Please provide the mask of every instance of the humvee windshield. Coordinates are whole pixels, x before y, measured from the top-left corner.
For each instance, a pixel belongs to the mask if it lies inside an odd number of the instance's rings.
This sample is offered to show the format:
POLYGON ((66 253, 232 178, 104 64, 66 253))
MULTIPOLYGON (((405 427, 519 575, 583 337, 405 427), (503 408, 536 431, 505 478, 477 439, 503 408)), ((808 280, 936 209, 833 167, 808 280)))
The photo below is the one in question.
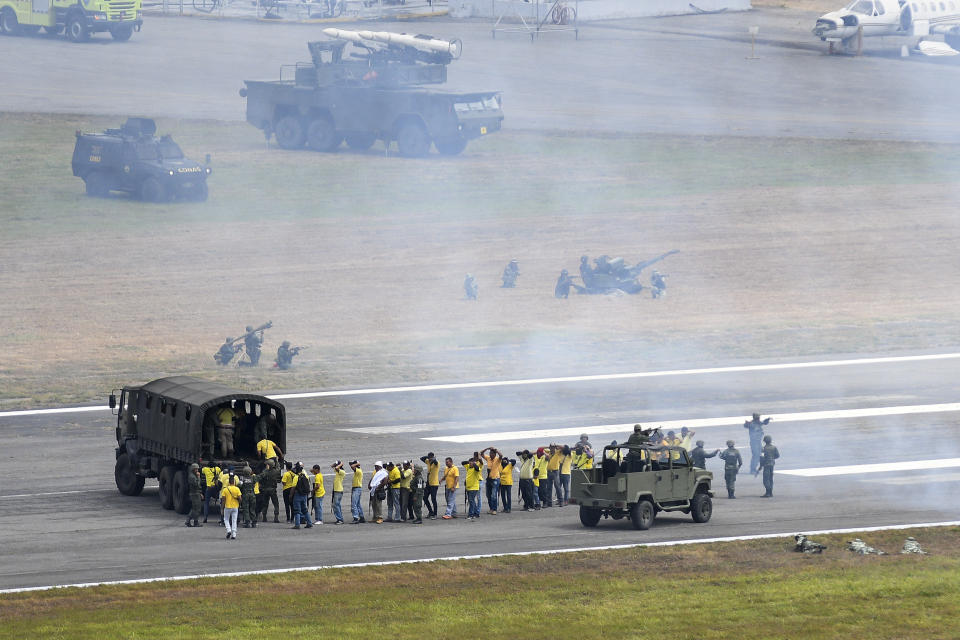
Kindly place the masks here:
POLYGON ((172 140, 168 138, 162 138, 159 143, 159 151, 162 158, 167 159, 182 159, 184 156, 182 151, 178 145, 172 140))

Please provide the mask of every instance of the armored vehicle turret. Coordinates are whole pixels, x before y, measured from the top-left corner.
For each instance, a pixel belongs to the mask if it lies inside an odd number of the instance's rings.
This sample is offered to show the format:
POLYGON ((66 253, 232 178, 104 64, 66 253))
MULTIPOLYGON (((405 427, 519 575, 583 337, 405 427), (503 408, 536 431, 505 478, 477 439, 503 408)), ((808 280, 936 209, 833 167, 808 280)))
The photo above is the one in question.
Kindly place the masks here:
POLYGON ((396 141, 400 154, 409 157, 426 156, 432 144, 440 154, 453 155, 463 152, 468 140, 499 131, 503 118, 500 93, 496 92, 455 93, 424 89, 424 85, 443 84, 447 79, 447 65, 460 56, 460 40, 444 40, 430 36, 328 28, 323 31, 332 40, 307 43, 312 62, 292 65, 293 77, 285 76, 292 67, 282 67, 279 81, 246 81, 240 95, 247 98, 247 121, 263 131, 268 140, 273 136, 282 149, 308 148, 319 151, 336 151, 344 140, 352 150, 366 150, 379 139, 387 146, 396 141))

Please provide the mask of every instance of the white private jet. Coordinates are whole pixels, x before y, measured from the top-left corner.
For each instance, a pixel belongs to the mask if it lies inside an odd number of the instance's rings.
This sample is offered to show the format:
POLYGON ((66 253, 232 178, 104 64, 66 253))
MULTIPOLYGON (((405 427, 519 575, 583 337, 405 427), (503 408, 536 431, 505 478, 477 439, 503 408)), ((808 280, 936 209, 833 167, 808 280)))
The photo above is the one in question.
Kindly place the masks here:
POLYGON ((943 35, 945 43, 954 49, 960 49, 960 0, 854 0, 844 8, 825 14, 818 19, 812 33, 823 41, 840 42, 847 48, 852 48, 862 27, 862 37, 894 35, 922 38, 931 35, 943 35))

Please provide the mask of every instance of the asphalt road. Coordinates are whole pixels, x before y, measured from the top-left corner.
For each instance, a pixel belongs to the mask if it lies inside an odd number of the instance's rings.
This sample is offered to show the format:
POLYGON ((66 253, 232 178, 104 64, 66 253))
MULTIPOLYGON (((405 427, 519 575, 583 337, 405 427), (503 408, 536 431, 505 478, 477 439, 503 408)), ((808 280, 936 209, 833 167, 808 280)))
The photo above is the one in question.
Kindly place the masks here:
MULTIPOLYGON (((570 32, 548 33, 533 44, 524 34, 500 34, 493 39, 490 21, 434 19, 415 23, 376 23, 384 30, 429 32, 440 37, 460 37, 464 44, 462 58, 450 66, 448 88, 504 91, 506 128, 651 132, 678 134, 721 134, 960 141, 960 124, 951 110, 960 97, 960 64, 955 60, 911 58, 903 62, 897 57, 903 38, 867 39, 866 54, 859 58, 825 55, 826 47, 808 33, 816 15, 783 10, 765 10, 742 13, 601 22, 582 25, 578 42, 570 32), (759 44, 752 60, 748 27, 759 26, 759 44)), ((322 38, 322 24, 301 25, 150 16, 141 32, 122 45, 102 35, 86 46, 44 38, 0 38, 4 66, 0 110, 161 116, 243 120, 245 102, 237 95, 244 79, 277 79, 281 65, 309 59, 305 42, 322 38)))
MULTIPOLYGON (((0 551, 0 589, 208 573, 535 550, 956 520, 953 496, 960 487, 960 472, 954 469, 838 475, 816 478, 778 475, 774 500, 763 500, 760 479, 741 474, 736 502, 717 497, 712 521, 699 526, 683 515, 662 515, 651 530, 638 533, 625 521, 604 520, 596 530, 581 527, 574 507, 482 517, 479 521, 428 521, 421 527, 405 524, 334 526, 328 498, 325 526, 297 531, 272 523, 241 532, 236 542, 227 542, 213 521, 200 530, 183 528, 183 517, 160 507, 153 480, 137 498, 120 496, 112 481, 114 423, 105 412, 0 418, 7 453, 0 469, 0 528, 8 540, 0 551)), ((459 461, 488 443, 510 451, 546 443, 544 438, 461 444, 423 439, 487 432, 614 424, 637 419, 651 425, 663 420, 778 413, 949 403, 957 400, 954 382, 960 370, 960 359, 838 367, 660 377, 652 379, 555 383, 467 390, 418 391, 288 401, 290 456, 310 465, 357 457, 369 472, 375 459, 396 460, 420 456, 431 450, 459 461)), ((768 429, 782 453, 780 470, 960 457, 954 412, 864 419, 840 419, 770 424, 768 429)), ((700 429, 708 448, 722 447, 727 437, 737 440, 745 457, 750 457, 744 428, 734 425, 700 429)), ((626 437, 626 432, 593 435, 595 445, 626 437)), ((720 464, 713 458, 707 465, 718 477, 716 495, 723 496, 720 464)))

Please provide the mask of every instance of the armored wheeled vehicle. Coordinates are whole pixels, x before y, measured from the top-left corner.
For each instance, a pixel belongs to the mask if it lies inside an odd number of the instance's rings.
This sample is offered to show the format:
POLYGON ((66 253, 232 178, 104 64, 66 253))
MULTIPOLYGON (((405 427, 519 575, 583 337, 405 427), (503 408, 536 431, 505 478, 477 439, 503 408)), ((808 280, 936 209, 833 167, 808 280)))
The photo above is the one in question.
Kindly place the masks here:
POLYGON ((680 512, 692 515, 694 522, 703 523, 710 519, 712 512, 712 473, 693 465, 688 453, 683 447, 623 444, 605 446, 600 465, 590 469, 577 469, 572 472, 570 502, 580 505, 580 520, 584 526, 595 527, 602 518, 622 519, 628 516, 635 529, 645 530, 651 527, 658 512, 680 512))
POLYGON ((120 129, 106 129, 103 133, 90 133, 76 132, 76 142, 72 160, 73 175, 84 179, 87 194, 96 197, 106 197, 113 191, 127 192, 145 201, 159 202, 177 199, 197 201, 205 201, 208 195, 207 178, 211 173, 209 153, 203 164, 187 159, 170 135, 156 136, 156 123, 148 118, 128 118, 120 129))
POLYGON ((286 422, 284 405, 262 396, 232 389, 220 384, 186 376, 177 376, 155 380, 141 386, 128 386, 110 396, 109 404, 117 415, 115 480, 120 493, 132 496, 140 495, 147 478, 158 478, 161 506, 186 514, 190 507, 187 479, 189 465, 203 460, 225 469, 232 465, 237 471, 248 464, 256 470, 260 469, 256 446, 258 437, 266 436, 285 451, 286 422), (216 424, 222 424, 224 410, 233 417, 232 450, 224 450, 224 441, 216 441, 216 424))
POLYGON ((420 85, 446 83, 448 64, 460 55, 460 40, 448 41, 429 36, 363 31, 359 32, 328 28, 323 32, 334 40, 308 43, 312 62, 282 67, 279 81, 246 81, 239 94, 246 99, 246 119, 284 149, 310 149, 328 152, 337 150, 344 141, 353 150, 367 150, 379 139, 388 147, 394 140, 401 155, 409 157, 425 156, 433 145, 441 155, 456 155, 463 151, 469 140, 499 131, 503 118, 500 93, 496 92, 456 93, 424 89, 420 85))

